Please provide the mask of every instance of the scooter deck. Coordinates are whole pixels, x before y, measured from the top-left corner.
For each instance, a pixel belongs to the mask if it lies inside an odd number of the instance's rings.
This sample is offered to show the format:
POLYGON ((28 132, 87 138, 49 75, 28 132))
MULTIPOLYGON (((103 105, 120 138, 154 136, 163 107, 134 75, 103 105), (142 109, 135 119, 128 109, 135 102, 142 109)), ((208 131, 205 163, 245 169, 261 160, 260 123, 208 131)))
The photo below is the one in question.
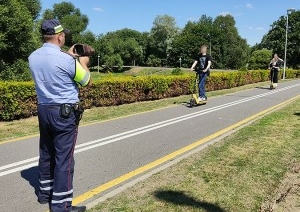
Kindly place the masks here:
POLYGON ((277 86, 272 83, 270 86, 271 91, 272 89, 276 89, 277 86))
POLYGON ((196 94, 193 94, 193 98, 195 101, 196 105, 205 105, 207 102, 207 100, 203 101, 199 102, 201 101, 198 101, 198 98, 196 94))

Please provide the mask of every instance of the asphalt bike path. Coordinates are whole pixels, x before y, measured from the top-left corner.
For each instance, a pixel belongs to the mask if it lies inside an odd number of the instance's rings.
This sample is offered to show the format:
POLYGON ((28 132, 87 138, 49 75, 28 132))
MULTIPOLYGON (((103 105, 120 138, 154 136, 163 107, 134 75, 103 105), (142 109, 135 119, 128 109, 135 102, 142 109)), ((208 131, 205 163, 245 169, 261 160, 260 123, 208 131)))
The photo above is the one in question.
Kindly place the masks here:
MULTIPOLYGON (((299 97, 300 93, 300 80, 294 80, 279 84, 278 88, 270 91, 267 86, 209 99, 208 104, 192 108, 187 107, 189 101, 180 105, 103 122, 80 126, 75 152, 74 203, 87 204, 106 193, 115 189, 154 168, 171 160, 197 146, 196 142, 202 140, 199 145, 220 134, 223 130, 236 125, 240 122, 256 115, 259 116, 262 111, 272 109, 281 104, 299 97)), ((49 207, 37 203, 35 193, 38 187, 37 163, 38 159, 38 135, 32 137, 21 139, 0 144, 0 182, 1 186, 0 199, 0 211, 27 211, 46 211, 49 207)))

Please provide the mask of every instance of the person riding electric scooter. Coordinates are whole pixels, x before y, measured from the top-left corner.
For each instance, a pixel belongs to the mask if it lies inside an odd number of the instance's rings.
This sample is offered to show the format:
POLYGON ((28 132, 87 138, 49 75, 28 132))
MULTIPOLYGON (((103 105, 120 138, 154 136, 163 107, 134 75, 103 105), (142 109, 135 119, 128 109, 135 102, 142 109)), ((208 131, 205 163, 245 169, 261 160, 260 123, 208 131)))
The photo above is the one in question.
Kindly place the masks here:
POLYGON ((210 74, 210 69, 212 62, 211 56, 208 54, 207 53, 207 47, 208 46, 204 45, 200 47, 200 52, 195 59, 195 60, 191 68, 192 71, 194 71, 197 64, 198 64, 196 71, 199 78, 198 82, 199 92, 199 97, 195 99, 195 102, 198 104, 202 104, 200 103, 205 102, 206 104, 207 98, 205 89, 206 83, 206 79, 210 74))
POLYGON ((280 70, 280 68, 284 61, 280 58, 279 58, 277 54, 275 53, 272 60, 270 61, 269 66, 270 72, 270 76, 271 82, 270 89, 275 89, 277 87, 278 83, 278 74, 280 70))

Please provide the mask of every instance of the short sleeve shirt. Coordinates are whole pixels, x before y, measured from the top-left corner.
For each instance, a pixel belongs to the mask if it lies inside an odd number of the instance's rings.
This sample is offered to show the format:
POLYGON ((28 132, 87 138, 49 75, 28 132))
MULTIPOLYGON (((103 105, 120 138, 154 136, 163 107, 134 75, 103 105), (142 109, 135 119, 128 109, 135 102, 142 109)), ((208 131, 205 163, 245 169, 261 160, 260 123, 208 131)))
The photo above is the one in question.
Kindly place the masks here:
POLYGON ((281 64, 282 66, 283 61, 278 60, 276 61, 273 59, 272 59, 269 65, 270 65, 270 68, 280 68, 281 64))
POLYGON ((201 53, 197 55, 195 59, 195 61, 199 62, 198 63, 198 66, 199 70, 203 70, 207 68, 209 60, 210 62, 211 60, 211 56, 208 54, 203 55, 202 53, 201 53))
MULTIPOLYGON (((48 43, 44 43, 42 47, 33 52, 29 57, 29 62, 30 70, 34 80, 37 93, 38 100, 38 104, 58 104, 69 103, 73 104, 79 101, 79 96, 78 98, 79 91, 78 84, 74 79, 76 75, 76 68, 77 64, 76 59, 69 55, 61 51, 60 47, 56 45, 48 43)), ((89 79, 89 72, 88 74, 88 81, 89 79)))

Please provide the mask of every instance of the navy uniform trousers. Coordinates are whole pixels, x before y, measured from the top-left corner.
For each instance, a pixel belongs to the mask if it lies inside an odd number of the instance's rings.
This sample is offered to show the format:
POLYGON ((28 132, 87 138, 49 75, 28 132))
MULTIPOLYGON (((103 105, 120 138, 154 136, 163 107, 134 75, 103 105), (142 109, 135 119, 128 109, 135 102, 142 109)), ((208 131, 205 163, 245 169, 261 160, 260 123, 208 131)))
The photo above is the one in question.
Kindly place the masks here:
POLYGON ((73 189, 74 157, 74 150, 77 137, 78 127, 75 122, 75 115, 73 112, 69 118, 62 118, 60 115, 59 105, 38 105, 38 113, 40 136, 40 147, 39 170, 39 184, 40 186, 38 196, 38 201, 45 204, 49 203, 52 212, 61 212, 70 211, 72 207, 73 189))

